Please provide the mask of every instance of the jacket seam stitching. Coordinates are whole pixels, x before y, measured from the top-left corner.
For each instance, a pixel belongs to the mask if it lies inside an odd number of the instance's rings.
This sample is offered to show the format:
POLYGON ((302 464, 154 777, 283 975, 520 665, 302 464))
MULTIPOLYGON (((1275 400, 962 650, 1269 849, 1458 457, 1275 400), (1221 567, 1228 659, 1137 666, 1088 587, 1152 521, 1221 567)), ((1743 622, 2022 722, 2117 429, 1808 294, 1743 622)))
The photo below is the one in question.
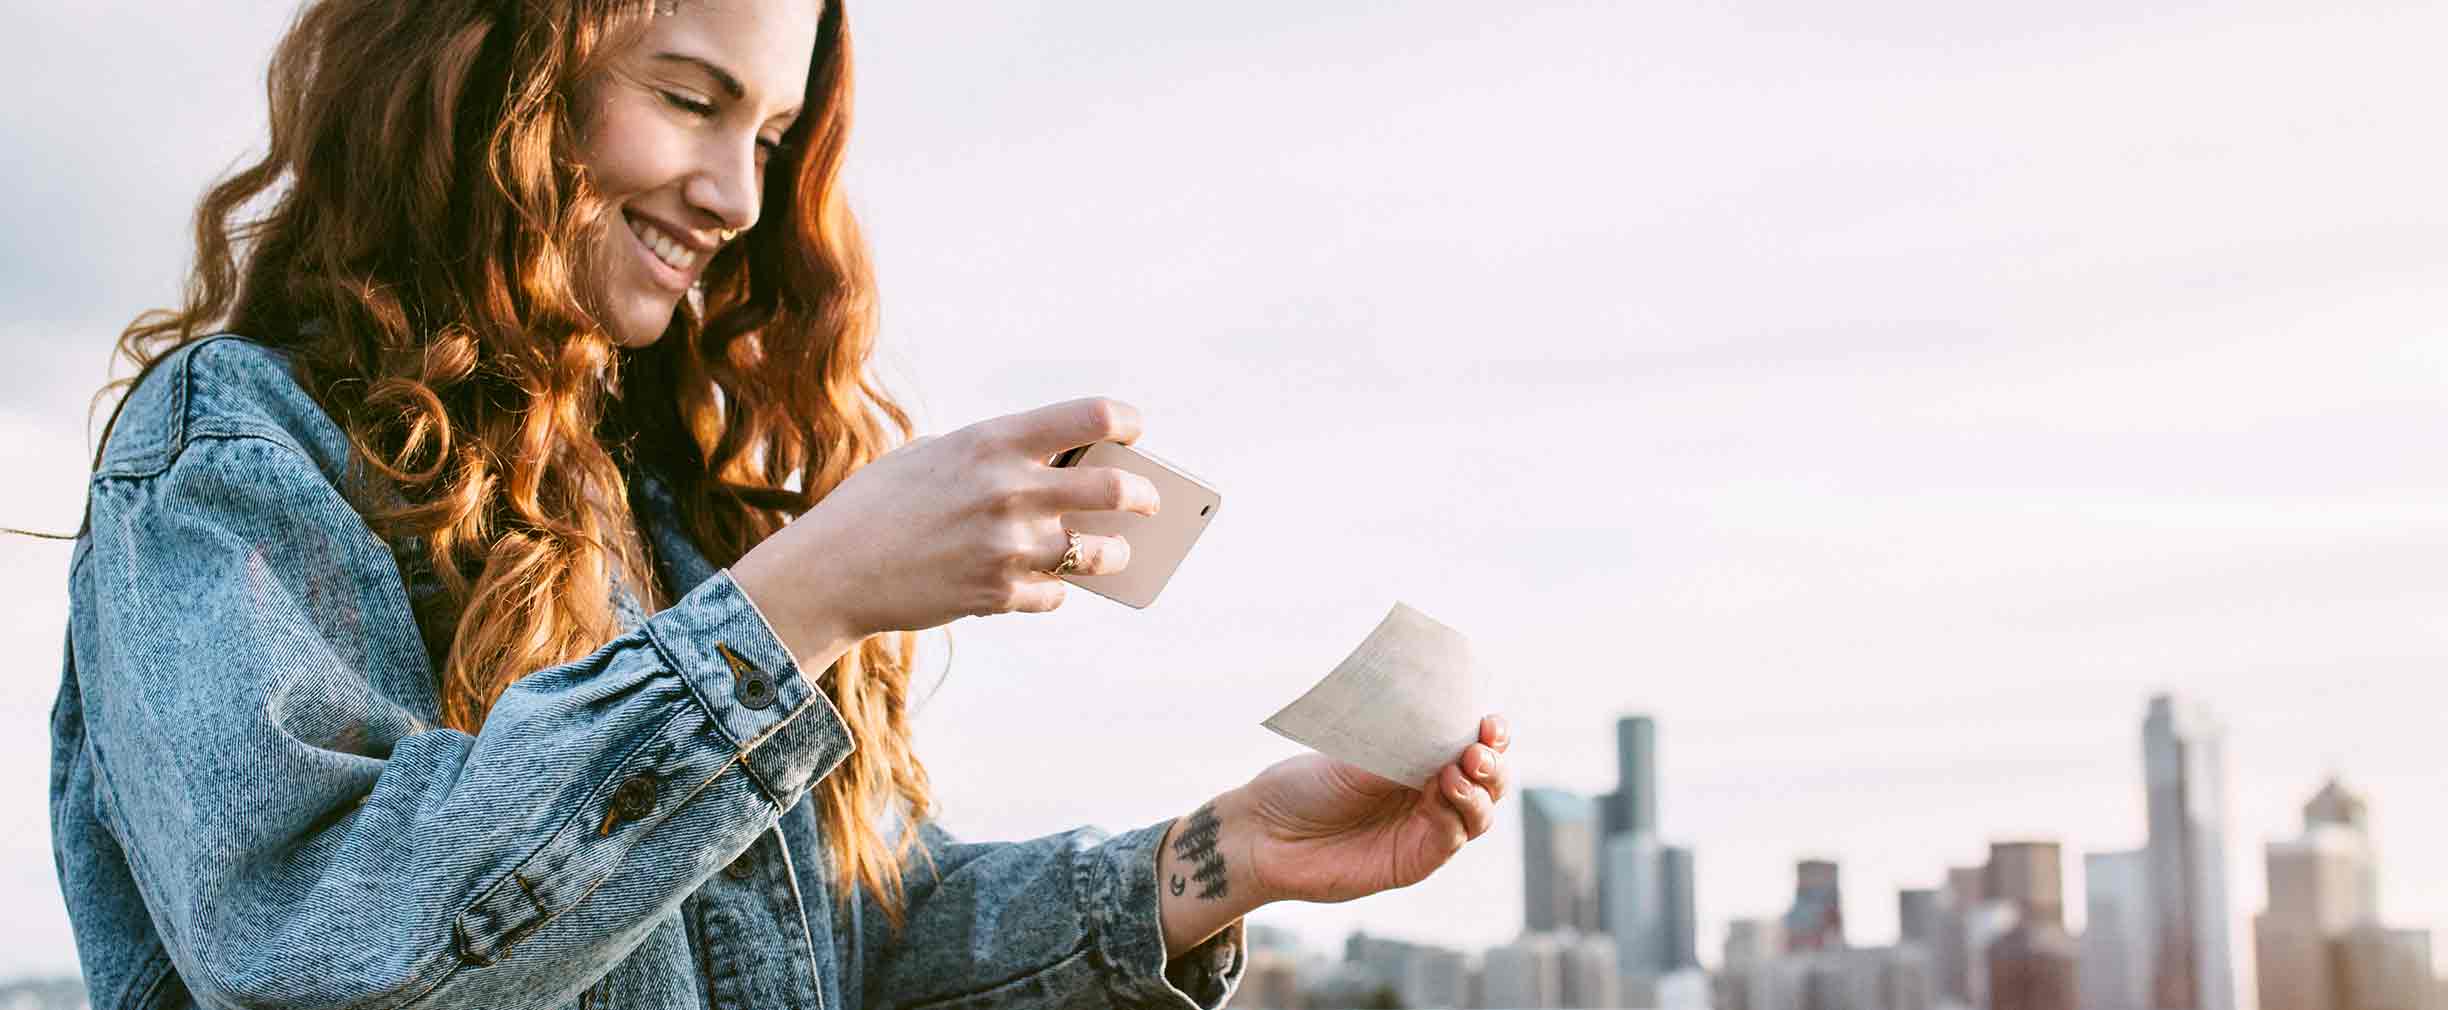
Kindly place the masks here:
POLYGON ((130 482, 135 483, 147 482, 162 477, 174 466, 195 443, 206 441, 257 441, 273 446, 320 473, 320 468, 290 440, 267 431, 248 428, 216 429, 192 432, 183 440, 178 452, 174 453, 157 469, 142 473, 111 471, 98 471, 91 478, 91 484, 130 482))
MULTIPOLYGON (((169 429, 160 443, 148 447, 134 459, 121 459, 121 467, 97 465, 94 478, 148 478, 166 471, 184 452, 187 446, 199 433, 193 429, 193 370, 196 357, 207 346, 229 339, 277 350, 236 333, 220 331, 196 340, 173 351, 179 357, 174 374, 169 378, 171 402, 165 416, 169 429)), ((127 395, 132 397, 136 391, 132 386, 127 395)))
POLYGON ((162 985, 174 970, 174 965, 165 949, 158 949, 147 961, 147 969, 152 972, 151 980, 138 990, 134 985, 123 991, 122 996, 117 1005, 125 1010, 136 1010, 149 1004, 162 985), (128 992, 134 992, 133 1000, 129 998, 128 992), (159 971, 151 971, 158 966, 159 971))
MULTIPOLYGON (((593 801, 606 794, 605 784, 623 777, 623 770, 631 767, 640 753, 663 739, 665 731, 681 714, 673 710, 621 755, 610 775, 596 781, 584 800, 567 813, 559 826, 509 867, 503 876, 494 878, 474 890, 472 897, 460 906, 452 918, 454 932, 470 913, 510 879, 516 878, 532 902, 542 909, 542 903, 534 901, 534 892, 519 874, 584 820, 582 815, 593 806, 593 801)), ((574 897, 560 910, 546 910, 545 916, 523 930, 504 930, 504 941, 493 963, 509 956, 519 941, 545 928, 578 906, 604 882, 599 880, 574 897), (515 938, 508 938, 511 931, 520 934, 515 938)), ((621 851, 624 857, 635 845, 635 841, 621 851)), ((467 962, 463 956, 453 959, 464 966, 467 962)))
POLYGON ((1094 961, 1092 939, 1083 932, 1081 939, 1062 955, 1050 963, 975 988, 914 1002, 891 1004, 899 1010, 930 1010, 934 1008, 976 1003, 988 999, 1003 991, 1064 968, 1083 959, 1094 961))

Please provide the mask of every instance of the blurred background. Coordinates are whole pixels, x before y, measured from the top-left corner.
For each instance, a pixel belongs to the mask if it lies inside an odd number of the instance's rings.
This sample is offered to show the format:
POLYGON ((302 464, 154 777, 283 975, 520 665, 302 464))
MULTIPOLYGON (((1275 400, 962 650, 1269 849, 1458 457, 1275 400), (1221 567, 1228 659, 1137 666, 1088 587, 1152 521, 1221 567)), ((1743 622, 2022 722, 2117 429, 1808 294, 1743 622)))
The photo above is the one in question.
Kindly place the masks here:
MULTIPOLYGON (((1424 885, 1337 906, 1271 906, 1245 1001, 1729 1006, 1770 1010, 2000 1002, 1967 950, 2009 937, 2047 966, 2078 958, 2091 1006, 2158 979, 2148 894, 2217 895, 2185 928, 2200 990, 2259 1006, 2261 957, 2331 965, 2331 1000, 2265 1010, 2341 1010, 2428 989, 2448 960, 2447 774, 2438 767, 2448 653, 2448 340, 2448 144, 2440 127, 2448 6, 2386 2, 1942 4, 1918 0, 1307 4, 1259 0, 1227 7, 1116 3, 868 3, 852 8, 860 91, 852 179, 883 287, 885 376, 932 432, 1082 394, 1118 395, 1143 409, 1148 446, 1219 486, 1226 506, 1155 608, 1136 612, 1080 592, 1056 615, 965 621, 926 639, 930 694, 916 724, 947 826, 970 838, 1024 838, 1088 823, 1116 831, 1177 816, 1297 749, 1257 725, 1330 669, 1398 598, 1465 632, 1504 681, 1519 781, 1541 792, 1424 885), (2205 807, 2153 824, 2146 750, 2205 807), (2357 883, 2307 897, 2280 886, 2307 858, 2357 883), (2173 845, 2218 856, 2172 872, 2151 858, 2173 845), (2144 910, 2120 931, 2094 928, 2093 909, 2144 910)), ((194 202, 210 179, 263 147, 262 69, 292 2, 5 3, 0 199, 0 525, 75 529, 90 450, 86 408, 121 326, 179 291, 194 202)), ((49 852, 45 773, 66 606, 67 544, 0 537, 0 642, 14 660, 0 702, 0 979, 73 977, 77 962, 49 852)))

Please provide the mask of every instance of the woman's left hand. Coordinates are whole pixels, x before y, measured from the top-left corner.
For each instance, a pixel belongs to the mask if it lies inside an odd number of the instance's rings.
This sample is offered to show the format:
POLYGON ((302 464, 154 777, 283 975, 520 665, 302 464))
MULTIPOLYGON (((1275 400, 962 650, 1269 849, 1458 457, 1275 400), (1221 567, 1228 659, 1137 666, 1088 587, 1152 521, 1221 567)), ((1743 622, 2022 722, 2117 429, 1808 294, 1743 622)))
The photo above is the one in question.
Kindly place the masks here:
POLYGON ((1268 768, 1243 788, 1252 823, 1251 862, 1258 889, 1270 899, 1339 902, 1420 882, 1491 826, 1494 804, 1506 794, 1511 778, 1502 755, 1509 747, 1509 729, 1500 715, 1483 718, 1478 739, 1426 783, 1414 786, 1390 781, 1349 764, 1314 753, 1291 758, 1268 768))

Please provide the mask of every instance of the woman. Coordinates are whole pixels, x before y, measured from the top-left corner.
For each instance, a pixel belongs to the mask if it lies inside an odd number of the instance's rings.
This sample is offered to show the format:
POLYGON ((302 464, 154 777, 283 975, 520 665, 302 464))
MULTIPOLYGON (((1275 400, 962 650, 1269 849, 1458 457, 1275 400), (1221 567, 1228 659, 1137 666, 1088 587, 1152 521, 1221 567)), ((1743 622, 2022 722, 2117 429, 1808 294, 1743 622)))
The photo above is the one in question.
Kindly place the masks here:
POLYGON ((1508 782, 1501 721, 1417 791, 1312 754, 1281 763, 1180 819, 1107 838, 1087 829, 1022 843, 960 844, 926 821, 930 795, 906 723, 913 632, 969 615, 1052 610, 1064 597, 1055 569, 1110 573, 1128 562, 1125 542, 1065 535, 1063 512, 1161 506, 1135 476, 1045 467, 1060 448, 1139 434, 1128 405, 1080 399, 911 442, 906 414, 870 380, 872 285, 838 182, 849 115, 849 42, 838 1, 320 0, 304 10, 272 59, 269 153, 211 191, 199 211, 197 272, 182 308, 141 316, 121 341, 140 371, 105 431, 73 564, 70 649, 54 721, 54 848, 95 1007, 711 1007, 1220 1005, 1243 966, 1240 917, 1269 900, 1338 901, 1419 881, 1483 831, 1508 782))

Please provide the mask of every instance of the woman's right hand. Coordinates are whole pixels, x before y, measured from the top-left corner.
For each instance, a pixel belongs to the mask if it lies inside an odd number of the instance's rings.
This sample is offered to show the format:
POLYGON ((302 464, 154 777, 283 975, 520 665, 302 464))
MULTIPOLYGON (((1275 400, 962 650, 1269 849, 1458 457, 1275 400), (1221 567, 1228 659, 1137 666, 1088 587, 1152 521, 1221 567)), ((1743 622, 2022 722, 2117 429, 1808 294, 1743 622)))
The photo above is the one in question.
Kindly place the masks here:
MULTIPOLYGON (((765 616, 804 669, 821 669, 867 635, 896 630, 925 630, 964 616, 1054 610, 1065 598, 1065 583, 1050 574, 1070 546, 1060 519, 1066 513, 1118 510, 1154 515, 1160 503, 1154 484, 1135 474, 1109 467, 1053 468, 1049 459, 1070 448, 1101 441, 1132 442, 1141 433, 1138 412, 1120 401, 1091 397, 992 419, 940 436, 920 437, 858 469, 806 513, 749 551, 730 569, 735 580, 765 616)), ((1111 574, 1128 564, 1129 545, 1120 538, 1081 534, 1079 574, 1111 574)))

